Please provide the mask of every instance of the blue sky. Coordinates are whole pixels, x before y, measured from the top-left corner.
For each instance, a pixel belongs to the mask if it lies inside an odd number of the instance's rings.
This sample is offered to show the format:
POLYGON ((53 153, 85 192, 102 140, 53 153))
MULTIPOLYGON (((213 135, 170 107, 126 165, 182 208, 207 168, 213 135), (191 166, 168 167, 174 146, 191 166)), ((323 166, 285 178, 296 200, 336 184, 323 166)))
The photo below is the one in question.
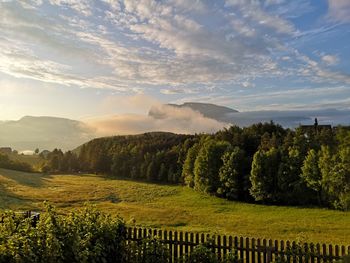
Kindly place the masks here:
POLYGON ((48 115, 81 119, 116 114, 135 113, 147 113, 150 106, 159 103, 181 103, 187 101, 209 102, 227 106, 242 111, 269 110, 310 110, 327 108, 350 109, 350 0, 241 0, 203 1, 172 0, 166 1, 144 0, 135 1, 119 0, 73 1, 69 0, 23 1, 0 0, 0 120, 17 119, 25 115, 48 115))

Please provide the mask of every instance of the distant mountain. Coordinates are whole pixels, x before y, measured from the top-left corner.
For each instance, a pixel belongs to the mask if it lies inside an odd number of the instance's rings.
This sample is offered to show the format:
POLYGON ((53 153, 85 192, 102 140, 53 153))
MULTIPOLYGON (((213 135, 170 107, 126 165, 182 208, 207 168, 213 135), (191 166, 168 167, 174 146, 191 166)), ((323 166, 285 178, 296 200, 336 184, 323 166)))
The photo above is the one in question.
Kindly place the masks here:
MULTIPOLYGON (((227 117, 228 115, 233 113, 237 113, 239 111, 226 107, 208 103, 188 102, 187 102, 180 105, 176 104, 168 104, 166 105, 178 108, 189 108, 193 110, 194 111, 201 113, 204 117, 214 119, 218 121, 223 121, 223 122, 227 121, 227 117)), ((155 111, 153 107, 148 114, 156 118, 161 118, 160 113, 155 111)))
MULTIPOLYGON (((255 123, 273 121, 287 128, 294 128, 304 124, 313 124, 314 118, 318 118, 319 124, 344 125, 350 125, 350 110, 348 109, 341 110, 333 109, 298 110, 272 111, 274 110, 264 111, 253 111, 239 112, 236 110, 226 107, 213 104, 203 103, 188 102, 180 105, 174 104, 167 104, 167 106, 178 108, 189 108, 200 113, 205 117, 213 119, 218 121, 232 124, 243 127, 251 125, 255 123)), ((155 118, 160 119, 168 113, 160 107, 150 109, 149 115, 155 118)))
POLYGON ((25 150, 33 150, 37 148, 41 150, 47 149, 51 150, 57 147, 67 150, 72 149, 93 138, 93 131, 83 123, 75 120, 53 117, 38 117, 26 116, 17 121, 6 121, 0 122, 0 146, 9 146, 20 151, 25 150))

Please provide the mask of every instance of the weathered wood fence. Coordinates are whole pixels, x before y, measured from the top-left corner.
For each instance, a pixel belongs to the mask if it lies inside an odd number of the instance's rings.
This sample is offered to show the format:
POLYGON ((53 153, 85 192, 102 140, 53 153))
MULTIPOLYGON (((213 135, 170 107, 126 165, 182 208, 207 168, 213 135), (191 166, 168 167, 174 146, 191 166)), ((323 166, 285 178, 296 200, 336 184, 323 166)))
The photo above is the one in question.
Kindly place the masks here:
POLYGON ((151 238, 155 237, 169 249, 170 257, 170 262, 175 262, 179 259, 192 252, 197 245, 202 244, 209 248, 216 254, 219 259, 226 259, 230 252, 236 255, 240 262, 249 263, 269 263, 283 258, 287 262, 295 263, 306 262, 314 263, 329 262, 334 262, 346 255, 350 255, 350 246, 345 246, 305 243, 301 244, 296 242, 260 239, 215 235, 183 232, 152 229, 134 228, 127 228, 126 239, 129 244, 133 242, 138 242, 143 239, 151 238))

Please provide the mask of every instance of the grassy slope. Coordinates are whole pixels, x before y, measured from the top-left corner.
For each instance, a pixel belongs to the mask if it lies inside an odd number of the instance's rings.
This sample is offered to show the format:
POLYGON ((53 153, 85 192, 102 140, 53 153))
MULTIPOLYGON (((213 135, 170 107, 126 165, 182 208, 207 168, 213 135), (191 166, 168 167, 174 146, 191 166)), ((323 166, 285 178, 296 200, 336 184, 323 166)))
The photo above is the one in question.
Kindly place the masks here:
POLYGON ((277 239, 289 239, 350 245, 350 213, 321 209, 267 206, 232 202, 198 193, 185 187, 153 184, 116 179, 108 179, 94 175, 50 175, 30 174, 0 169, 0 209, 9 209, 22 210, 27 209, 38 210, 42 209, 42 201, 47 200, 54 204, 63 212, 82 206, 87 201, 94 203, 101 209, 109 213, 121 215, 127 222, 135 219, 137 225, 195 231, 277 239))

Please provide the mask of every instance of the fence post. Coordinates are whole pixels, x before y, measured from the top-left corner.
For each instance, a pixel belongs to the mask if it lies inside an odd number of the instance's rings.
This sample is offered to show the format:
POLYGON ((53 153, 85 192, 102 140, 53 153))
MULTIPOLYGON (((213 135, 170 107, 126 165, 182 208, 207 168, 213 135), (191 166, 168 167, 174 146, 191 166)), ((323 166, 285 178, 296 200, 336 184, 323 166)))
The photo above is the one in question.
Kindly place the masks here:
POLYGON ((238 238, 236 235, 234 238, 234 245, 235 251, 235 255, 238 256, 238 238))
POLYGON ((316 246, 316 252, 317 258, 316 256, 317 262, 317 263, 321 263, 321 247, 319 243, 317 243, 316 246))
POLYGON ((263 262, 266 263, 267 263, 267 252, 266 254, 267 250, 267 240, 265 239, 263 239, 263 262))
POLYGON ((257 252, 258 256, 258 263, 261 263, 261 240, 259 239, 257 239, 257 245, 258 251, 257 249, 258 254, 257 252))
POLYGON ((185 251, 186 257, 188 255, 189 251, 189 243, 188 232, 185 232, 185 251))
POLYGON ((329 260, 332 261, 333 261, 333 248, 331 244, 329 246, 329 260))
POLYGON ((233 240, 232 236, 229 236, 229 252, 232 253, 233 244, 233 240))
POLYGON ((217 249, 218 259, 221 260, 221 237, 219 234, 217 237, 217 249))
POLYGON ((183 232, 181 232, 183 231, 179 232, 179 257, 181 258, 183 255, 183 232))
POLYGON ((227 237, 225 234, 223 237, 223 258, 226 259, 227 255, 227 237))
POLYGON ((249 263, 250 261, 250 242, 249 238, 246 238, 245 247, 245 253, 246 251, 245 256, 246 262, 249 263))
POLYGON ((276 261, 277 257, 278 259, 279 252, 278 245, 279 243, 276 239, 274 242, 273 260, 276 261))
POLYGON ((285 260, 285 245, 283 240, 281 240, 280 243, 280 250, 278 254, 283 261, 285 260))
POLYGON ((173 244, 172 231, 169 231, 169 251, 171 260, 169 261, 173 262, 173 244))
POLYGON ((174 233, 174 259, 175 263, 178 257, 178 233, 176 230, 174 233))
POLYGON ((327 262, 328 258, 327 260, 327 248, 325 244, 322 244, 322 258, 324 262, 327 262))
POLYGON ((256 251, 255 238, 252 238, 251 242, 252 256, 252 263, 255 263, 256 251))
POLYGON ((190 252, 192 252, 194 248, 194 243, 193 245, 194 239, 194 234, 192 233, 190 233, 190 244, 191 242, 190 248, 190 252))

